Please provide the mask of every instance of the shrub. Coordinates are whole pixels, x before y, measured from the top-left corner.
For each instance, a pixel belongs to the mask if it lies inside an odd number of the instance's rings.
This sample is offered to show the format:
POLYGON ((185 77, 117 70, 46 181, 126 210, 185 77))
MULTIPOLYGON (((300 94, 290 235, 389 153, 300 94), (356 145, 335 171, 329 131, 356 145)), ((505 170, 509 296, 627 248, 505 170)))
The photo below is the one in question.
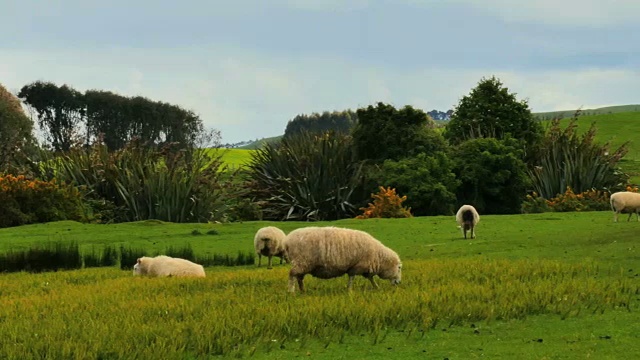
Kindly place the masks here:
POLYGON ((16 176, 10 175, 0 176, 0 211, 3 215, 0 219, 0 227, 6 227, 63 220, 72 220, 79 221, 84 219, 83 194, 76 188, 53 180, 49 181, 31 180, 22 175, 16 176))
POLYGON ((188 244, 181 247, 177 247, 169 246, 165 251, 165 255, 172 257, 175 257, 184 259, 195 262, 196 257, 190 244, 188 244))
POLYGON ((353 217, 356 208, 354 204, 360 201, 355 196, 362 183, 362 164, 355 160, 350 137, 330 132, 320 136, 306 133, 294 136, 276 144, 270 143, 252 153, 247 175, 251 191, 250 196, 261 205, 265 220, 333 220, 353 217))
POLYGON ((618 168, 618 163, 628 151, 627 142, 611 153, 609 143, 599 144, 594 141, 597 130, 593 122, 588 131, 579 136, 577 129, 578 111, 566 126, 562 128, 558 119, 553 120, 547 130, 540 149, 534 160, 534 166, 527 171, 532 182, 533 190, 541 196, 548 199, 564 192, 569 187, 579 193, 592 189, 606 189, 612 192, 622 188, 629 178, 618 168))
POLYGON ((406 158, 398 161, 388 160, 370 174, 376 183, 395 188, 399 192, 406 195, 408 199, 406 205, 412 209, 412 213, 417 216, 432 215, 449 215, 453 213, 456 197, 455 193, 460 183, 453 171, 453 163, 444 152, 437 152, 430 156, 422 153, 414 157, 406 158))
POLYGON ((125 247, 121 245, 120 248, 120 268, 123 270, 129 270, 133 269, 133 266, 137 263, 137 259, 141 257, 146 256, 147 253, 144 249, 138 248, 125 247))
POLYGON ((458 146, 453 153, 453 160, 455 164, 454 170, 461 183, 457 193, 458 204, 473 204, 480 213, 491 214, 506 214, 519 213, 521 209, 521 204, 524 199, 529 182, 526 172, 526 166, 522 158, 522 151, 519 147, 518 142, 509 138, 502 140, 491 138, 480 138, 466 141, 458 146))
POLYGON ((575 194, 571 188, 567 187, 566 191, 562 194, 547 200, 540 196, 535 192, 531 195, 527 195, 525 200, 522 205, 522 213, 533 213, 550 211, 559 212, 586 211, 601 211, 610 209, 610 205, 609 201, 610 197, 609 192, 593 189, 577 194, 575 194))
POLYGON ((407 196, 398 196, 395 189, 381 187, 380 185, 378 194, 370 194, 373 199, 373 203, 369 203, 367 207, 360 208, 363 212, 363 214, 356 217, 357 219, 380 218, 403 218, 412 217, 410 208, 407 208, 401 205, 407 198, 407 196))

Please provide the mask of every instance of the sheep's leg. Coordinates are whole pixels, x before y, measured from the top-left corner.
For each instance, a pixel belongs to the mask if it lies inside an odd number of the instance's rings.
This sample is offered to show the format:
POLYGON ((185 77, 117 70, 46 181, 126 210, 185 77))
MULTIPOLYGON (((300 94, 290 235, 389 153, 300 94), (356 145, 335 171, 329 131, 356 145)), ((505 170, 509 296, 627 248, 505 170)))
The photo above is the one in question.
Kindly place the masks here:
POLYGON ((258 254, 258 259, 259 259, 258 263, 258 267, 262 266, 261 265, 261 258, 262 256, 259 252, 258 254))
POLYGON ((616 211, 614 211, 614 222, 618 222, 618 212, 616 211))
POLYGON ((302 275, 298 275, 297 278, 298 285, 300 289, 300 292, 305 292, 303 280, 304 278, 304 274, 302 275))
POLYGON ((475 231, 473 226, 472 226, 470 231, 471 233, 471 238, 474 239, 475 239, 475 231))
POLYGON ((631 212, 630 214, 629 212, 628 221, 629 222, 631 217, 633 214, 633 212, 631 212))
POLYGON ((348 291, 351 291, 352 289, 353 281, 355 277, 355 275, 349 274, 348 277, 348 282, 347 287, 348 291))
POLYGON ((304 292, 304 286, 303 281, 305 274, 299 274, 294 270, 296 269, 291 269, 289 273, 289 278, 288 291, 292 293, 296 292, 295 291, 295 283, 297 279, 298 286, 301 292, 304 292))
POLYGON ((378 289, 379 287, 375 281, 374 278, 374 276, 369 276, 367 277, 370 282, 371 283, 373 288, 378 289))
POLYGON ((294 293, 295 291, 295 276, 290 275, 289 277, 288 290, 289 292, 294 293))
POLYGON ((272 269, 272 257, 270 254, 268 257, 268 269, 272 269))

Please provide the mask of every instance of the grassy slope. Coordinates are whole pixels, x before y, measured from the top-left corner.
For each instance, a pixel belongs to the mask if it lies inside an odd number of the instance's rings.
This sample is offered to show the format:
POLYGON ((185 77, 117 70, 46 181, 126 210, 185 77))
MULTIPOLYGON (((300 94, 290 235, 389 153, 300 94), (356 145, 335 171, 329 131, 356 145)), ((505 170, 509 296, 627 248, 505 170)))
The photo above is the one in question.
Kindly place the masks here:
MULTIPOLYGON (((601 142, 605 142, 609 141, 614 149, 626 142, 628 142, 629 151, 621 164, 622 168, 632 176, 631 183, 640 184, 640 131, 636 131, 640 125, 640 112, 626 112, 624 113, 619 113, 596 115, 588 115, 579 117, 578 124, 580 130, 585 131, 589 128, 592 122, 596 122, 597 132, 596 139, 601 142)), ((561 123, 566 126, 570 119, 564 119, 561 123)))
MULTIPOLYGON (((583 115, 590 115, 611 114, 623 112, 640 112, 640 104, 632 104, 626 105, 611 106, 593 109, 583 109, 582 112, 583 115)), ((534 113, 534 116, 538 117, 538 118, 547 120, 559 117, 564 118, 573 116, 576 110, 560 110, 562 111, 542 112, 534 113)))
MULTIPOLYGON (((640 248, 637 242, 638 222, 613 223, 610 212, 592 212, 495 216, 484 216, 478 228, 478 239, 471 241, 461 239, 452 217, 424 217, 405 219, 344 220, 320 225, 337 225, 369 231, 399 253, 405 264, 404 288, 414 292, 422 288, 412 279, 429 266, 425 261, 454 265, 470 261, 486 262, 496 260, 542 262, 555 259, 567 264, 595 264, 601 273, 615 281, 633 278, 637 285, 640 274, 640 248)), ((539 359, 544 358, 634 358, 640 356, 639 297, 630 298, 632 312, 605 309, 571 314, 567 317, 551 314, 531 316, 505 321, 477 321, 450 326, 444 323, 429 331, 408 333, 391 327, 382 334, 348 335, 340 339, 312 338, 298 344, 292 339, 284 346, 260 347, 254 358, 290 358, 296 356, 311 356, 323 359, 352 358, 356 356, 376 358, 471 358, 475 357, 539 359)), ((279 301, 308 302, 303 295, 293 301, 283 297, 287 266, 278 266, 272 271, 250 267, 210 269, 206 284, 196 286, 186 282, 127 280, 131 273, 114 270, 84 270, 54 274, 28 275, 12 274, 0 275, 6 306, 24 310, 20 317, 15 317, 16 311, 4 311, 2 330, 15 325, 17 329, 26 326, 25 317, 48 313, 41 321, 52 326, 64 322, 66 331, 76 332, 79 339, 95 331, 60 312, 104 304, 124 310, 126 303, 133 301, 130 314, 117 322, 139 319, 155 319, 157 311, 180 299, 181 291, 203 304, 207 301, 203 291, 222 291, 253 297, 255 292, 271 286, 279 301), (101 282, 119 287, 116 299, 102 293, 101 282), (144 309, 145 297, 162 295, 157 305, 144 309), (28 296, 41 292, 51 299, 40 303, 28 296), (63 295, 60 291, 78 294, 78 301, 66 298, 57 305, 63 295), (235 291, 231 283, 249 277, 235 291), (85 287, 96 295, 79 296, 85 287), (126 294, 139 294, 140 299, 127 300, 126 294)), ((59 222, 0 230, 0 250, 12 249, 47 240, 76 240, 84 247, 123 243, 155 250, 170 244, 191 243, 196 253, 246 251, 251 249, 253 235, 259 227, 274 224, 288 231, 309 224, 301 222, 276 223, 254 222, 227 224, 173 224, 150 222, 110 225, 84 225, 71 222, 59 222), (193 229, 206 230, 216 228, 220 235, 190 235, 193 229)), ((308 277, 309 301, 344 301, 344 311, 349 311, 349 301, 341 300, 346 279, 321 280, 308 277)), ((195 331, 206 325, 192 320, 182 304, 170 308, 167 320, 185 331, 192 325, 195 331)), ((141 336, 150 345, 138 347, 153 351, 161 351, 160 344, 152 342, 153 336, 164 333, 164 328, 144 328, 137 331, 122 329, 122 336, 141 336)), ((32 348, 43 348, 41 340, 21 332, 9 334, 13 338, 28 338, 32 348)), ((367 281, 357 278, 356 298, 367 297, 367 281)), ((45 347, 52 351, 64 337, 52 334, 45 347)), ((388 296, 388 284, 381 283, 380 296, 388 296)), ((87 322, 93 313, 77 318, 87 322)), ((204 309, 196 308, 203 316, 210 316, 204 309)), ((133 349, 137 340, 126 342, 133 349)), ((230 312, 241 304, 230 306, 230 312)), ((435 284, 423 284, 429 288, 435 284)))

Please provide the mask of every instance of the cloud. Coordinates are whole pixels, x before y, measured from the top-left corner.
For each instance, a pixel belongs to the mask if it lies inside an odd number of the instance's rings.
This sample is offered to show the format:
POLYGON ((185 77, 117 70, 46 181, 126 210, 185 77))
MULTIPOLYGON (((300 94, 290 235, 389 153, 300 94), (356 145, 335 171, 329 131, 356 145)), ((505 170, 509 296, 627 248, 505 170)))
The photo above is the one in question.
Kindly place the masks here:
MULTIPOLYGON (((513 22, 540 23, 564 26, 580 25, 586 27, 594 27, 616 25, 624 23, 637 23, 637 15, 640 11, 640 2, 633 0, 564 0, 560 1, 556 0, 518 1, 510 0, 449 0, 447 4, 469 5, 481 11, 492 13, 500 17, 507 22, 513 22)), ((430 6, 443 4, 438 0, 406 0, 413 4, 424 6, 430 6)))
POLYGON ((66 83, 81 91, 94 88, 113 91, 128 96, 138 95, 183 106, 199 114, 207 127, 221 130, 224 142, 235 142, 283 134, 288 121, 298 114, 359 108, 382 100, 397 106, 412 105, 427 111, 434 109, 445 111, 454 107, 462 96, 468 94, 481 78, 496 75, 520 99, 527 99, 534 112, 596 107, 603 105, 637 103, 640 74, 639 70, 613 69, 595 67, 570 70, 505 70, 499 67, 467 68, 462 67, 444 69, 439 67, 401 68, 367 65, 335 56, 312 56, 291 58, 227 47, 195 48, 184 47, 168 49, 105 49, 98 51, 60 50, 26 51, 12 52, 0 50, 0 74, 4 86, 13 91, 35 80, 53 81, 59 84, 66 83))

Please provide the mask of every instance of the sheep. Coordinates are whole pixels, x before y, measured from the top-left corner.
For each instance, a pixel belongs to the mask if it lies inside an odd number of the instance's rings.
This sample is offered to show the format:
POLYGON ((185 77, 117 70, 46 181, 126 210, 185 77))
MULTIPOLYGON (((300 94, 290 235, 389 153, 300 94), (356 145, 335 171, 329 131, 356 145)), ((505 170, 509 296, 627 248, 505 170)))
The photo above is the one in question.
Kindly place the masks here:
POLYGON ((464 238, 467 239, 467 231, 471 230, 470 231, 470 237, 475 239, 475 233, 474 229, 480 220, 480 216, 476 210, 472 205, 462 205, 456 214, 456 220, 460 227, 462 231, 464 238))
POLYGON ((361 275, 369 280, 374 288, 379 288, 374 279, 375 275, 388 280, 394 285, 398 285, 401 281, 402 264, 398 254, 386 246, 366 232, 351 229, 334 227, 307 227, 294 230, 287 237, 285 244, 285 251, 291 265, 288 288, 289 292, 294 293, 296 279, 301 292, 305 292, 303 283, 304 275, 309 274, 320 279, 328 279, 337 277, 347 274, 349 278, 347 286, 349 292, 352 288, 353 280, 356 275, 361 275))
POLYGON ((269 226, 268 227, 264 227, 258 230, 254 238, 254 246, 256 253, 258 256, 258 266, 261 266, 261 256, 268 256, 268 269, 272 269, 272 257, 275 256, 280 257, 280 264, 282 264, 284 259, 286 260, 284 252, 284 242, 286 238, 286 234, 277 227, 269 226))
POLYGON ((612 211, 614 211, 614 222, 618 222, 618 217, 620 213, 624 213, 628 212, 629 216, 627 221, 630 221, 631 216, 635 213, 638 221, 640 221, 640 215, 638 214, 640 210, 640 193, 631 192, 627 191, 613 193, 610 197, 610 203, 612 211))
POLYGON ((142 257, 137 259, 137 262, 134 266, 133 274, 141 276, 144 275, 151 277, 166 277, 170 276, 179 277, 206 277, 203 266, 184 259, 161 255, 156 257, 142 257))

